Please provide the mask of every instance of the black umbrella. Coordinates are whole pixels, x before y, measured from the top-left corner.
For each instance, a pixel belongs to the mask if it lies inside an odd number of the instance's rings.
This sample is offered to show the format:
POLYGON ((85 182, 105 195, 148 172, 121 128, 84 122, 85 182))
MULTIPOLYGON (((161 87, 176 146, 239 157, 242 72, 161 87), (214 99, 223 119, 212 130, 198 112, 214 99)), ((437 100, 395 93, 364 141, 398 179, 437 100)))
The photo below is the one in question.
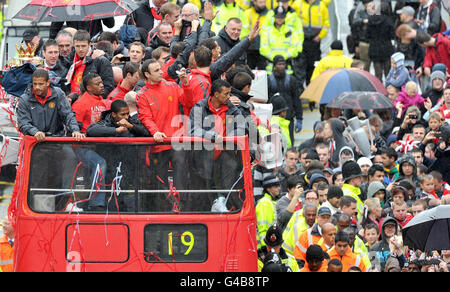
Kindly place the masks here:
POLYGON ((331 101, 326 107, 332 108, 345 109, 359 109, 363 110, 378 109, 388 109, 393 107, 392 102, 387 97, 382 94, 377 92, 352 91, 354 92, 345 92, 340 95, 331 101))
POLYGON ((402 231, 403 239, 404 244, 412 249, 424 251, 443 250, 450 250, 450 205, 440 205, 429 210, 424 211, 415 216, 407 225, 405 225, 402 231))
POLYGON ((137 9, 138 5, 132 0, 57 0, 32 0, 13 17, 16 18, 38 22, 54 22, 77 21, 85 21, 106 18, 123 15, 127 15, 137 9))

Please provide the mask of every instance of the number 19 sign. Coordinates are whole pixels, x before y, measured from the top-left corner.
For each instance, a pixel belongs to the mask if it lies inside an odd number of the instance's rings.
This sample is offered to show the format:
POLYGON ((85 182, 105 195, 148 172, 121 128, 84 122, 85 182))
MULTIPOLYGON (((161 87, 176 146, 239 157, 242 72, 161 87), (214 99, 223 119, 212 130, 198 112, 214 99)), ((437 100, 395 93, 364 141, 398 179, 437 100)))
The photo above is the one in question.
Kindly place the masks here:
POLYGON ((207 241, 208 242, 207 226, 203 224, 196 224, 148 224, 145 228, 144 232, 145 236, 145 246, 146 260, 150 262, 156 262, 160 261, 169 262, 202 262, 206 261, 208 253, 207 241))

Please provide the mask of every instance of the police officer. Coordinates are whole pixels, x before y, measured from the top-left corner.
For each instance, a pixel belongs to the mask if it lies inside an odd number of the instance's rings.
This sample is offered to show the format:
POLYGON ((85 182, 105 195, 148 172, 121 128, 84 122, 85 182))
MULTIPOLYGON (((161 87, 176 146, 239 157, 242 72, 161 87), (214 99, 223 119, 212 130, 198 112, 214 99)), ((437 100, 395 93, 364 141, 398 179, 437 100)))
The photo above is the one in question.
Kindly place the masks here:
POLYGON ((319 61, 321 57, 321 40, 327 36, 330 27, 328 9, 326 3, 320 0, 299 0, 294 3, 293 7, 297 12, 299 14, 303 24, 304 39, 303 46, 303 52, 299 61, 301 63, 296 66, 304 69, 301 75, 296 75, 302 85, 305 80, 307 85, 309 84, 314 68, 315 61, 319 61))
MULTIPOLYGON (((295 30, 293 26, 286 24, 287 13, 287 9, 282 6, 278 6, 274 11, 274 18, 269 19, 274 19, 272 23, 268 24, 261 29, 261 33, 260 54, 266 58, 269 62, 273 62, 275 56, 280 55, 290 64, 292 64, 293 59, 297 58, 300 52, 302 51, 301 34, 295 30)), ((272 66, 271 64, 265 68, 268 72, 272 72, 272 66)))
POLYGON ((288 267, 291 271, 296 272, 299 270, 297 263, 294 258, 288 256, 286 252, 282 247, 283 240, 282 237, 282 230, 276 224, 271 226, 268 230, 264 239, 265 246, 262 246, 258 251, 258 271, 265 270, 267 269, 268 258, 273 258, 272 254, 274 253, 278 255, 280 260, 280 263, 288 267))
POLYGON ((264 195, 258 202, 256 206, 257 231, 258 235, 258 249, 265 244, 264 240, 267 232, 269 230, 270 226, 274 224, 276 220, 276 203, 278 199, 280 194, 281 186, 279 179, 273 175, 268 175, 263 181, 264 195))

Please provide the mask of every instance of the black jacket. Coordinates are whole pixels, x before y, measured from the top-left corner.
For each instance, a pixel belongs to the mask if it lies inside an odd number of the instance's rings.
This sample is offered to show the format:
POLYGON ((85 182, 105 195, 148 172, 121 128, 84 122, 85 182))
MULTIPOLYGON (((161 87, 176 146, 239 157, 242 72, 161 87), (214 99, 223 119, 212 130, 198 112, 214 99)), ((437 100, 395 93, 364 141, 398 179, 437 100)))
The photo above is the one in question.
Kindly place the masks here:
MULTIPOLYGON (((114 16, 109 18, 101 19, 90 21, 70 21, 66 22, 67 27, 74 28, 78 30, 85 30, 89 32, 92 37, 102 32, 103 32, 103 28, 102 24, 109 28, 113 28, 115 24, 114 16)), ((50 39, 55 39, 59 31, 63 28, 64 22, 52 22, 50 28, 50 39)))
POLYGON ((53 68, 48 70, 51 83, 55 86, 61 88, 66 94, 70 93, 66 85, 65 86, 66 81, 66 77, 68 69, 62 63, 59 58, 58 60, 54 67, 53 68))
POLYGON ((137 114, 130 117, 128 121, 130 123, 134 126, 132 129, 124 133, 117 133, 115 129, 119 127, 114 120, 111 110, 102 112, 101 119, 99 122, 90 125, 87 129, 87 136, 92 137, 148 137, 151 135, 143 124, 140 121, 137 116, 137 114))
POLYGON ((303 109, 301 101, 299 97, 300 95, 300 88, 297 84, 295 77, 291 75, 286 73, 279 76, 274 73, 268 76, 268 83, 269 103, 271 98, 274 94, 279 93, 285 100, 289 109, 287 113, 286 119, 292 120, 295 116, 297 120, 303 120, 303 109))
POLYGON ((21 97, 17 111, 17 118, 19 127, 19 131, 25 135, 33 136, 39 131, 46 133, 46 136, 65 136, 66 134, 65 126, 68 128, 69 132, 75 132, 80 130, 74 114, 69 104, 65 94, 62 90, 56 87, 50 86, 51 95, 43 105, 37 100, 30 86, 29 86, 21 97))
MULTIPOLYGON (((240 42, 240 39, 236 40, 233 40, 229 37, 224 28, 222 28, 219 32, 217 36, 213 37, 217 42, 221 48, 221 54, 223 55, 227 53, 229 51, 236 45, 240 42)), ((246 61, 247 57, 245 52, 244 54, 242 54, 238 60, 238 64, 246 64, 246 61)))
MULTIPOLYGON (((221 77, 221 75, 227 71, 247 50, 251 43, 247 37, 241 41, 235 46, 227 53, 225 55, 222 51, 222 56, 217 60, 210 66, 210 70, 211 82, 221 77)), ((178 65, 185 68, 188 66, 188 62, 190 54, 194 49, 195 47, 194 43, 197 36, 197 32, 191 32, 187 38, 186 37, 184 41, 186 45, 185 49, 183 52, 168 69, 168 73, 170 77, 176 80, 178 79, 178 75, 176 74, 176 70, 178 70, 178 65)))
POLYGON ((436 159, 434 163, 430 166, 429 171, 433 171, 434 170, 438 171, 442 174, 443 178, 444 181, 449 182, 450 180, 450 168, 448 167, 450 164, 450 150, 448 147, 442 151, 439 147, 439 145, 437 145, 435 152, 436 159))
POLYGON ((414 62, 414 69, 416 69, 420 67, 422 67, 424 60, 425 54, 425 50, 421 47, 413 40, 408 44, 409 43, 402 43, 399 39, 397 42, 397 52, 402 52, 405 56, 405 60, 413 60, 414 62))
POLYGON ((351 23, 351 28, 352 34, 357 44, 361 41, 366 42, 368 42, 368 24, 364 23, 364 19, 368 19, 369 18, 369 14, 368 14, 366 9, 358 10, 358 9, 353 12, 354 16, 351 23))
MULTIPOLYGON (((189 118, 189 126, 190 136, 200 137, 214 142, 218 134, 215 130, 214 114, 209 110, 208 99, 203 99, 196 104, 192 109, 189 118)), ((244 118, 240 110, 229 101, 227 102, 228 109, 226 113, 227 118, 224 125, 226 128, 226 136, 244 136, 246 132, 246 127, 245 123, 240 123, 235 121, 244 121, 244 118), (230 115, 233 118, 229 120, 230 115)))
POLYGON ((372 61, 378 62, 385 61, 389 61, 391 56, 395 51, 391 41, 395 38, 395 32, 394 23, 391 17, 384 15, 374 15, 369 17, 369 20, 367 33, 367 37, 370 45, 369 50, 369 55, 372 61))
POLYGON ((386 237, 385 230, 387 223, 395 224, 396 234, 398 227, 396 220, 389 216, 384 218, 381 228, 381 240, 373 245, 371 249, 371 255, 368 256, 371 258, 372 265, 381 265, 381 271, 383 271, 386 263, 390 256, 389 239, 386 237))
POLYGON ((427 89, 422 95, 424 99, 431 98, 429 99, 433 102, 432 103, 434 107, 441 98, 442 98, 444 90, 439 91, 435 89, 431 88, 427 89))
POLYGON ((138 8, 125 18, 124 24, 134 24, 135 22, 136 27, 141 27, 146 30, 147 33, 153 29, 155 20, 152 13, 148 0, 142 0, 139 4, 139 8, 138 8))
POLYGON ((145 58, 146 59, 151 59, 153 50, 161 46, 165 47, 170 48, 170 44, 165 43, 163 42, 155 35, 151 40, 149 45, 146 47, 145 58))

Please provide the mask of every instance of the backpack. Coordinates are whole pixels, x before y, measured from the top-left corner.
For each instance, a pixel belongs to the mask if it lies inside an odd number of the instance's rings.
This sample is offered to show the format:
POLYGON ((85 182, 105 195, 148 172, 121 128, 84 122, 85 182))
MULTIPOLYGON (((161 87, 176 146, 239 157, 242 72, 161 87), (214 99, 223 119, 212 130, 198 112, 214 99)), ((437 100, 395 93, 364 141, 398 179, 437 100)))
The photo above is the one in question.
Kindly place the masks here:
MULTIPOLYGON (((441 19, 440 30, 439 32, 443 33, 444 32, 448 29, 447 28, 445 21, 442 19, 442 15, 440 18, 441 19)), ((433 11, 434 7, 437 7, 439 10, 439 5, 437 3, 433 2, 429 7, 428 11, 428 15, 431 15, 432 9, 433 11)))
POLYGON ((137 33, 137 29, 136 24, 132 16, 130 16, 130 19, 120 27, 119 32, 120 39, 121 39, 127 49, 129 49, 129 45, 134 42, 135 42, 137 33), (129 24, 131 19, 131 22, 132 20, 133 24, 129 24))
POLYGON ((26 89, 32 82, 32 75, 36 68, 32 63, 27 63, 19 67, 12 68, 7 72, 4 75, 2 79, 2 86, 8 94, 15 95, 13 96, 19 97, 23 94, 26 89))

